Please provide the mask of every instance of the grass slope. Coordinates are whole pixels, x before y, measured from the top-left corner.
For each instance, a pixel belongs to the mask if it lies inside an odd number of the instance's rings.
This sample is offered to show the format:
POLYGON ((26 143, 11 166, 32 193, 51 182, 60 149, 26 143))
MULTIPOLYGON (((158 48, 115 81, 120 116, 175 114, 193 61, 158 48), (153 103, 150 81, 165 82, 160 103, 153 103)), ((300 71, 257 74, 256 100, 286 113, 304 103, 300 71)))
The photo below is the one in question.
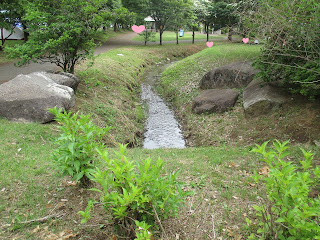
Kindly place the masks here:
POLYGON ((178 117, 181 120, 189 146, 205 146, 227 144, 236 144, 249 145, 255 143, 260 143, 272 139, 276 139, 285 140, 290 139, 294 142, 312 142, 320 137, 320 107, 316 102, 312 102, 297 96, 292 97, 282 108, 262 117, 250 118, 246 118, 243 111, 242 102, 242 93, 243 89, 239 89, 240 96, 236 105, 233 110, 222 114, 204 114, 198 115, 192 113, 192 100, 200 93, 199 84, 202 77, 209 71, 215 68, 232 62, 244 60, 251 60, 259 54, 259 46, 234 43, 215 43, 212 48, 208 48, 198 53, 184 59, 166 69, 162 74, 161 80, 158 88, 160 93, 173 103, 178 117))
POLYGON ((76 70, 76 74, 80 76, 81 81, 77 95, 77 108, 73 110, 80 110, 86 113, 91 113, 98 124, 101 126, 106 124, 114 127, 110 135, 106 141, 109 145, 115 146, 117 142, 128 144, 131 146, 140 146, 143 132, 144 115, 139 95, 140 89, 140 84, 143 73, 148 66, 154 63, 176 58, 188 56, 199 51, 206 46, 202 44, 190 45, 182 44, 177 46, 173 45, 142 47, 131 47, 119 48, 112 50, 100 55, 96 58, 93 66, 88 69, 85 63, 76 70))

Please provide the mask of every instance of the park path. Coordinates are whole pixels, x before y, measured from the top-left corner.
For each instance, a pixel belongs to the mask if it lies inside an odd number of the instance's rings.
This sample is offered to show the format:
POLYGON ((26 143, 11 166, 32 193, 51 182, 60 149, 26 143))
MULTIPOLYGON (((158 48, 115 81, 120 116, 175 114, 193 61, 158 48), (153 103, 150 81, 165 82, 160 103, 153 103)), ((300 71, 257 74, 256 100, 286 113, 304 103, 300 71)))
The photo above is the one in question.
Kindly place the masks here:
MULTIPOLYGON (((8 81, 20 74, 28 74, 32 72, 38 71, 55 70, 59 70, 61 69, 54 64, 48 63, 31 63, 25 66, 21 67, 16 67, 13 62, 7 62, 9 63, 0 64, 0 84, 8 81)), ((109 39, 99 47, 95 49, 95 55, 105 52, 118 47, 131 46, 143 46, 145 42, 134 41, 130 40, 138 34, 134 32, 128 32, 130 33, 121 34, 117 36, 113 37, 109 39)), ((147 45, 155 45, 159 44, 159 42, 148 42, 147 45)), ((179 43, 188 42, 192 42, 189 40, 180 40, 179 43)), ((162 44, 169 43, 175 43, 175 41, 166 41, 162 44)), ((198 41, 206 41, 204 40, 195 40, 198 41)))

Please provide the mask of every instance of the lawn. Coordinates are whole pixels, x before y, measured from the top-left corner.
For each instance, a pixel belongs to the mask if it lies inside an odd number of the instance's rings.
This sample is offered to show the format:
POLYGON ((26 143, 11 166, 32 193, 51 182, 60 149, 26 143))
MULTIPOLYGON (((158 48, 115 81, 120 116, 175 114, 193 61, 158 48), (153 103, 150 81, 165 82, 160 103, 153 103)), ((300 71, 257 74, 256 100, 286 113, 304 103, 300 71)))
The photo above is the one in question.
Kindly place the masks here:
MULTIPOLYGON (((166 41, 176 41, 176 34, 175 32, 165 31, 162 36, 163 39, 161 40, 166 41)), ((226 39, 226 35, 214 35, 210 34, 209 36, 209 40, 221 40, 226 39)), ((192 40, 192 32, 185 32, 183 37, 179 37, 179 40, 192 40)), ((207 36, 206 34, 202 34, 198 32, 196 32, 195 35, 195 40, 203 40, 207 38, 207 36)), ((132 39, 134 41, 144 41, 142 36, 137 36, 132 39)), ((159 41, 160 35, 158 31, 155 36, 154 42, 155 41, 159 41)))
MULTIPOLYGON (((77 211, 84 211, 89 198, 98 200, 100 194, 80 187, 68 177, 60 177, 51 160, 51 153, 55 146, 54 141, 58 135, 57 125, 44 125, 28 123, 11 123, 3 119, 0 122, 2 131, 0 133, 0 158, 2 162, 0 172, 0 236, 6 239, 55 239, 74 236, 78 239, 99 239, 103 237, 110 237, 114 234, 114 230, 107 218, 108 214, 98 206, 92 219, 85 224, 80 224, 80 217, 77 211), (52 216, 43 221, 38 220, 47 216, 52 216)), ((263 188, 256 186, 251 178, 254 170, 259 171, 265 166, 256 154, 250 153, 251 146, 246 147, 225 145, 218 147, 206 147, 179 149, 169 149, 147 150, 136 148, 128 150, 127 156, 134 161, 142 162, 150 157, 154 160, 161 158, 165 163, 165 174, 179 170, 179 179, 185 183, 184 189, 195 193, 186 199, 185 204, 181 206, 178 219, 169 219, 162 222, 164 228, 170 239, 174 239, 178 234, 183 239, 212 239, 214 229, 216 235, 222 239, 245 239, 255 228, 255 222, 251 227, 247 226, 246 218, 254 220, 255 213, 252 206, 258 203, 257 196, 264 196, 263 188)), ((298 161, 301 156, 299 146, 294 146, 291 160, 298 161)), ((110 155, 114 156, 115 148, 109 148, 110 155)), ((99 160, 97 165, 103 168, 103 161, 99 160)))

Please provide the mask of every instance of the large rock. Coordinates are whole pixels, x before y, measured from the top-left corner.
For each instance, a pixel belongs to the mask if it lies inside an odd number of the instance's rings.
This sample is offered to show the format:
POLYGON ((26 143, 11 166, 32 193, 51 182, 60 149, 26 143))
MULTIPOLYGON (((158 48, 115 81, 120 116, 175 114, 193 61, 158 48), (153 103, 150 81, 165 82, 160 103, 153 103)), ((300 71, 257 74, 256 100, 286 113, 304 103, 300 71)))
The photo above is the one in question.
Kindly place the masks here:
POLYGON ((245 61, 241 62, 236 62, 220 67, 214 69, 210 71, 204 75, 200 82, 200 89, 226 88, 241 88, 247 86, 251 82, 258 71, 251 66, 251 62, 245 61))
POLYGON ((54 116, 47 111, 46 109, 55 107, 67 110, 74 106, 75 102, 75 98, 73 89, 67 86, 61 85, 56 83, 51 79, 42 73, 37 72, 26 75, 20 75, 6 83, 0 85, 0 116, 7 118, 10 120, 21 121, 27 121, 45 123, 53 120, 54 116))
POLYGON ((271 85, 260 80, 254 80, 246 88, 243 93, 243 104, 246 116, 257 116, 269 113, 273 110, 280 108, 283 103, 287 100, 287 98, 280 88, 271 85))
POLYGON ((203 113, 224 112, 228 110, 232 107, 233 107, 235 103, 237 100, 239 94, 238 91, 231 89, 212 89, 208 90, 202 91, 200 95, 193 100, 192 108, 193 112, 198 114, 203 113))
POLYGON ((53 71, 49 71, 45 72, 41 72, 35 73, 45 78, 47 77, 48 78, 52 80, 58 84, 63 85, 70 87, 75 91, 76 91, 78 86, 80 82, 79 78, 74 75, 70 73, 60 72, 57 73, 53 71))

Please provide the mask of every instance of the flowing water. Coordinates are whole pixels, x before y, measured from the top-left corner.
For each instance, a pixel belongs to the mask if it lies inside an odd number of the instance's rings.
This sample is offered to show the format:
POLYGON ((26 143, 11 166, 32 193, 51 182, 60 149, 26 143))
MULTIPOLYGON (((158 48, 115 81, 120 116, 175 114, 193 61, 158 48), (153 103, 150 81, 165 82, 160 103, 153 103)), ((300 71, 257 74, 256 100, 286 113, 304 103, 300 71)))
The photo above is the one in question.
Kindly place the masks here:
POLYGON ((142 86, 142 92, 141 97, 143 101, 146 105, 148 110, 148 118, 145 126, 145 130, 144 148, 148 149, 165 148, 185 148, 185 142, 178 123, 174 116, 174 112, 169 108, 161 97, 155 92, 154 87, 156 82, 160 77, 162 71, 170 65, 168 64, 160 66, 156 66, 145 74, 144 79, 142 86))

